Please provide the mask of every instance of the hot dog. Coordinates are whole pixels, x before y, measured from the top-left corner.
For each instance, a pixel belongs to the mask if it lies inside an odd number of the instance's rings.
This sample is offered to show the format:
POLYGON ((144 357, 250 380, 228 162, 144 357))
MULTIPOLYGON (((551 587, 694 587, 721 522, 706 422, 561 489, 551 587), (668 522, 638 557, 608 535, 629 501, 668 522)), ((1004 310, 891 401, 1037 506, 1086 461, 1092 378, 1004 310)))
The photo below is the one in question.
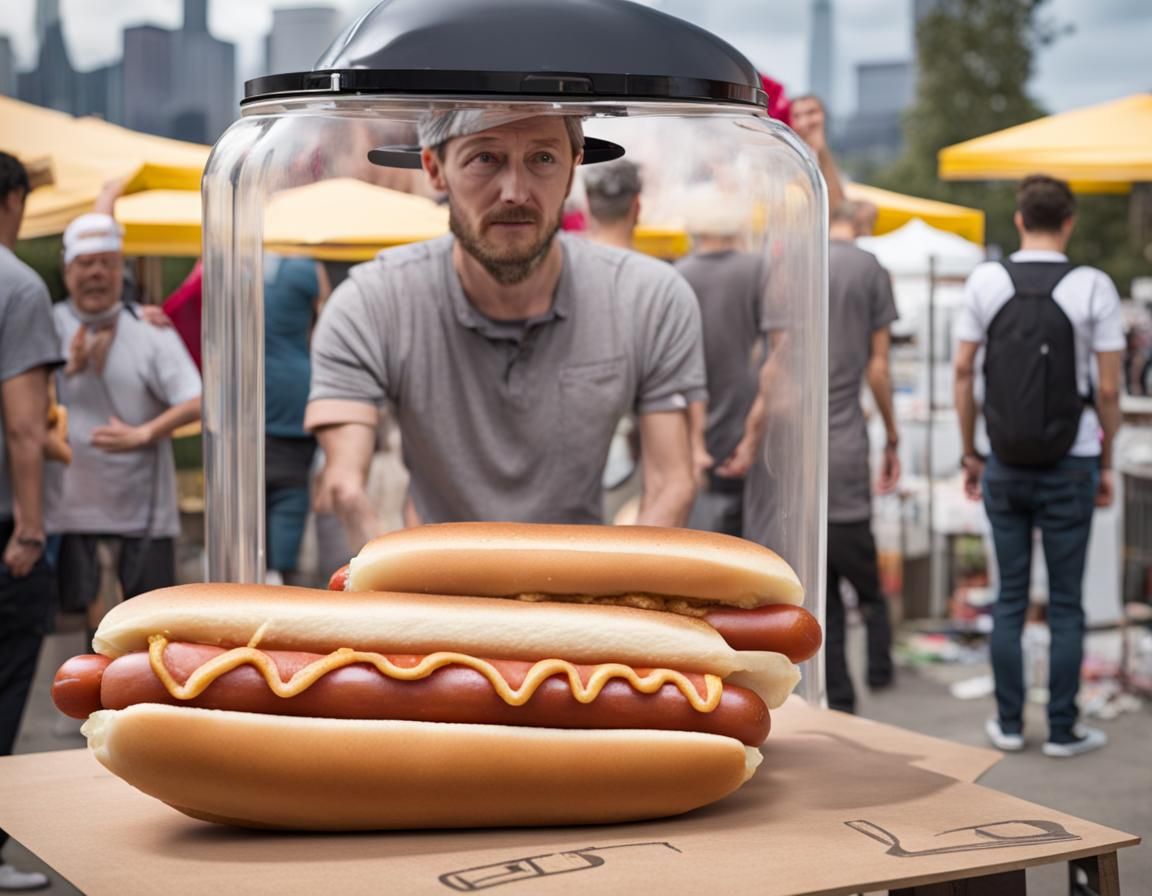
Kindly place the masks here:
POLYGON ((240 825, 316 829, 350 829, 596 823, 675 815, 721 798, 740 786, 759 762, 758 744, 768 732, 768 708, 780 705, 799 677, 795 667, 781 654, 733 650, 706 622, 669 613, 577 603, 507 601, 476 597, 191 584, 155 592, 122 603, 105 617, 93 642, 98 654, 65 663, 53 691, 61 709, 80 715, 94 709, 83 729, 99 761, 140 789, 197 818, 240 825))
POLYGON ((491 523, 458 523, 426 526, 389 533, 367 544, 356 558, 330 576, 329 590, 383 590, 485 595, 530 600, 554 600, 620 604, 702 617, 735 649, 779 652, 798 664, 816 655, 823 638, 818 620, 799 604, 803 593, 795 573, 776 553, 748 541, 717 533, 646 527, 608 527, 491 523), (648 586, 642 593, 636 587, 641 581, 648 586))

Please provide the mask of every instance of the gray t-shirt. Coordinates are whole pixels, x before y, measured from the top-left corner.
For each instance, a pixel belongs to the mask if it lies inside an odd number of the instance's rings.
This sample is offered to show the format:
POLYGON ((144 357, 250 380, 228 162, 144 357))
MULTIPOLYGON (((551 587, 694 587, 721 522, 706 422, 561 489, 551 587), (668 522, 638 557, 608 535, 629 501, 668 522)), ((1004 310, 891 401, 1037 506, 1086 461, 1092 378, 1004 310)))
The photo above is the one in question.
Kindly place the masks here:
POLYGON ((411 476, 411 496, 423 521, 498 520, 587 523, 601 522, 601 476, 614 430, 621 415, 683 409, 706 396, 698 309, 690 287, 670 266, 644 256, 560 235, 565 262, 549 313, 520 323, 494 322, 478 312, 465 296, 451 260, 452 236, 386 251, 353 271, 325 306, 312 341, 312 400, 333 399, 392 405, 401 430, 404 460, 411 476))
POLYGON ((868 436, 860 398, 862 383, 871 354, 871 338, 875 331, 889 326, 898 316, 893 295, 890 276, 873 255, 846 241, 832 240, 829 246, 829 325, 828 364, 829 401, 828 518, 830 522, 860 522, 871 518, 871 492, 868 436))
MULTIPOLYGON (((198 370, 175 329, 159 328, 139 319, 129 305, 117 317, 116 332, 101 376, 89 367, 70 376, 61 371, 57 379, 58 397, 69 413, 69 441, 73 451, 72 463, 57 472, 60 482, 52 487, 47 514, 47 529, 54 533, 81 533, 163 537, 176 536, 180 531, 172 442, 167 437, 135 451, 108 452, 91 445, 92 431, 115 416, 129 425, 139 425, 155 418, 168 408, 200 396, 201 382, 198 370)), ((54 313, 61 346, 66 351, 81 324, 68 301, 57 303, 54 313)))
MULTIPOLYGON (((58 364, 62 360, 52 319, 51 302, 46 286, 36 272, 14 255, 6 246, 0 245, 0 383, 42 366, 58 364)), ((13 505, 7 449, 4 442, 3 408, 0 404, 0 518, 12 518, 13 505)))
POLYGON ((733 452, 743 435, 745 419, 755 397, 758 383, 757 361, 763 334, 785 324, 767 303, 768 267, 761 255, 735 251, 690 254, 674 264, 694 290, 701 309, 706 373, 709 394, 706 439, 706 447, 716 463, 721 463, 733 452))

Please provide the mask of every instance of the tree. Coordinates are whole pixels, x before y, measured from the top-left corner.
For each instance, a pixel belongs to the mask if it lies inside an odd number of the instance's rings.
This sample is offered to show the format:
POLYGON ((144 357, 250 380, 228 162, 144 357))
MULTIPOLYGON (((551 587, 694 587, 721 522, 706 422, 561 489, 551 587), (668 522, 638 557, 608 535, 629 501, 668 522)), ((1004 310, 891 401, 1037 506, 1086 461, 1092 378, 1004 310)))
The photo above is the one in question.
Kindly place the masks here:
POLYGON ((1027 93, 1037 51, 1057 38, 1062 30, 1039 16, 1039 10, 1048 0, 938 0, 933 10, 917 26, 918 76, 916 100, 904 119, 905 149, 901 158, 876 178, 877 186, 979 208, 987 214, 987 241, 1010 249, 1017 241, 1011 221, 1014 204, 1012 186, 977 183, 944 183, 937 178, 937 154, 943 147, 1041 117, 1045 113, 1027 93))

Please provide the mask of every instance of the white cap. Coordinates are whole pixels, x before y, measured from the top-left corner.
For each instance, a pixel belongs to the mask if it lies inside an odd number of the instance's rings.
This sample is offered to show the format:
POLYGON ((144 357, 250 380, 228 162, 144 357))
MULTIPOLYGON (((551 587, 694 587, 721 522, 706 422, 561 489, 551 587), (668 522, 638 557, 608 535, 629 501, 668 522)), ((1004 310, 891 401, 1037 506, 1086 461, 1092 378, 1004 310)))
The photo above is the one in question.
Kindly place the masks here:
POLYGON ((80 216, 72 221, 66 229, 63 236, 64 258, 65 264, 71 263, 77 256, 122 251, 122 238, 120 225, 110 215, 99 213, 88 213, 80 216))

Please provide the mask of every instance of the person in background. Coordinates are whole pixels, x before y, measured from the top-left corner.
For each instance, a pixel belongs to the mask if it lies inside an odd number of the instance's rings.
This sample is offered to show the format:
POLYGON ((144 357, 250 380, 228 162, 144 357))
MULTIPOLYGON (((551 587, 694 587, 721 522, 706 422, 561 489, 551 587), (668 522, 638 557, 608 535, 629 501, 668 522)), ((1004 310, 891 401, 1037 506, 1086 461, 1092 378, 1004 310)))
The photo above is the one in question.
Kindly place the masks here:
POLYGON ((1048 573, 1049 680, 1048 737, 1041 750, 1050 757, 1068 758, 1106 746, 1106 733, 1080 724, 1077 704, 1085 627, 1082 586, 1094 507, 1112 503, 1112 447, 1120 422, 1121 358, 1125 344, 1119 296, 1110 278, 1098 269, 1070 264, 1065 251, 1076 222, 1076 201, 1066 182, 1038 174, 1024 179, 1018 189, 1014 220, 1021 246, 1008 263, 983 263, 971 273, 965 287, 965 306, 955 326, 959 341, 954 361, 955 399, 962 441, 965 490, 971 499, 983 499, 991 527, 1000 581, 990 642, 997 714, 986 722, 986 736, 1000 751, 1024 750, 1023 720, 1025 695, 1021 639, 1029 605, 1033 528, 1040 529, 1048 573), (993 452, 985 458, 975 452, 976 407, 973 388, 975 357, 985 347, 985 418, 993 452))
MULTIPOLYGON (((44 454, 48 435, 50 370, 62 362, 47 287, 36 273, 13 254, 31 184, 24 166, 15 157, 0 151, 0 548, 4 552, 0 558, 0 756, 11 755, 34 676, 42 640, 50 627, 55 608, 53 574, 45 558, 46 532, 43 509, 44 454)), ((0 891, 16 892, 47 887, 49 878, 39 872, 24 872, 4 862, 0 854, 0 891)), ((0 829, 0 851, 9 837, 0 829)))
POLYGON ((846 198, 838 166, 828 144, 826 130, 826 113, 823 101, 814 95, 809 94, 792 99, 790 106, 791 126, 810 149, 826 182, 830 217, 846 198))
POLYGON ((70 609, 88 608, 89 628, 94 629, 102 615, 116 600, 175 583, 175 538, 180 532, 171 432, 200 417, 201 379, 176 331, 144 321, 135 306, 122 302, 122 261, 120 228, 108 214, 87 214, 75 219, 64 232, 64 277, 69 296, 53 308, 59 344, 68 361, 57 377, 58 396, 69 412, 73 458, 48 506, 48 530, 63 535, 59 568, 62 602, 70 609))
POLYGON ((894 415, 889 361, 890 326, 897 316, 890 276, 873 255, 855 246, 860 209, 855 202, 842 202, 831 216, 829 252, 828 433, 828 512, 825 662, 829 707, 846 712, 855 712, 855 691, 846 661, 846 616, 840 581, 845 578, 854 588, 865 627, 867 647, 866 674, 870 689, 884 688, 892 684, 891 628, 887 603, 880 588, 877 551, 871 527, 872 493, 868 432, 861 402, 861 387, 865 379, 885 427, 886 440, 876 492, 891 492, 899 481, 898 432, 894 415))
POLYGON ((322 300, 321 281, 324 274, 313 259, 264 255, 265 423, 265 496, 267 548, 266 565, 282 582, 294 583, 299 552, 310 505, 309 477, 316 446, 315 437, 304 429, 304 416, 311 374, 309 343, 314 322, 322 300))
MULTIPOLYGON (((504 112, 456 111, 428 115, 420 126, 420 161, 435 188, 449 196, 451 236, 383 252, 373 261, 355 268, 326 304, 312 344, 312 387, 304 426, 317 433, 326 460, 317 497, 318 510, 335 509, 367 537, 379 526, 364 493, 381 403, 394 408, 410 477, 411 521, 496 520, 602 523, 602 474, 616 423, 630 410, 641 420, 643 489, 638 522, 655 525, 682 525, 694 496, 686 407, 705 395, 698 309, 688 284, 663 262, 558 233, 564 200, 586 152, 605 161, 602 143, 586 143, 580 118, 504 112)), ((377 151, 384 162, 404 147, 377 151)))
POLYGON ((685 218, 692 241, 692 251, 674 264, 692 287, 701 308, 706 374, 709 392, 706 415, 703 479, 687 525, 694 528, 742 536, 745 474, 756 453, 743 444, 746 436, 752 438, 747 421, 757 394, 760 365, 769 331, 776 329, 768 310, 768 263, 763 255, 742 250, 741 235, 746 229, 747 219, 737 199, 708 190, 698 191, 685 218))
POLYGON ((853 225, 854 234, 857 238, 873 236, 876 229, 878 214, 878 208, 874 203, 864 200, 854 200, 853 205, 856 210, 853 225))
POLYGON ((643 185, 639 167, 625 158, 594 165, 581 173, 588 206, 588 220, 585 236, 593 242, 622 249, 633 249, 634 232, 640 216, 643 185))

